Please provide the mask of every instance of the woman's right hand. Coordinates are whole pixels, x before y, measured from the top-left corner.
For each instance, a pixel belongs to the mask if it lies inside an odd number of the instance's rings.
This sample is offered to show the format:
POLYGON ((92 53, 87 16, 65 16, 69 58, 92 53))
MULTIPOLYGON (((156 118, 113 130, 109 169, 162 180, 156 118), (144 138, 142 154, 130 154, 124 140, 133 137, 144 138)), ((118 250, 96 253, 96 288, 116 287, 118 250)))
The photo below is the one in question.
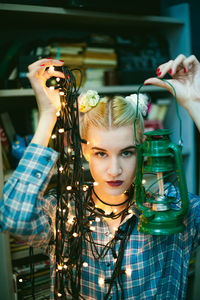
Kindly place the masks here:
POLYGON ((56 77, 65 78, 63 73, 53 70, 48 67, 55 66, 63 66, 64 62, 57 60, 49 59, 45 58, 37 61, 32 64, 28 67, 29 72, 27 76, 29 77, 30 82, 35 94, 38 107, 39 111, 39 120, 37 128, 31 143, 33 143, 44 146, 48 146, 49 140, 53 129, 57 119, 56 113, 60 110, 60 105, 61 107, 60 100, 59 89, 51 89, 46 86, 46 81, 50 78, 54 76, 56 77))
POLYGON ((46 81, 50 78, 54 76, 57 77, 64 78, 64 74, 61 72, 56 71, 52 68, 48 67, 63 66, 64 62, 57 60, 44 58, 37 61, 28 66, 29 73, 28 73, 27 77, 28 77, 35 94, 38 107, 40 115, 50 115, 55 116, 56 114, 60 109, 60 104, 59 89, 50 89, 50 88, 46 86, 46 81))

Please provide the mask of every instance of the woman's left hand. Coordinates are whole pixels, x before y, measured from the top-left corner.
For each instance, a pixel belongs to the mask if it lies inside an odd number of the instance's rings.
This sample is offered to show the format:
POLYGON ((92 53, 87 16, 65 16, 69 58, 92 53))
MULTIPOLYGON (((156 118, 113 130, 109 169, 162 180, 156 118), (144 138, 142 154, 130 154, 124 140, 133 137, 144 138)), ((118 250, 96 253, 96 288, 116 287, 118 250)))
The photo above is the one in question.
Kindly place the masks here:
POLYGON ((166 80, 175 88, 177 99, 180 105, 184 107, 196 124, 200 131, 200 117, 199 119, 200 111, 200 63, 194 55, 187 57, 181 54, 181 55, 177 56, 175 60, 171 60, 159 66, 156 72, 157 74, 157 78, 150 78, 145 80, 144 84, 146 85, 150 84, 161 87, 168 90, 174 95, 173 89, 167 82, 160 80, 168 73, 171 75, 172 79, 166 80))

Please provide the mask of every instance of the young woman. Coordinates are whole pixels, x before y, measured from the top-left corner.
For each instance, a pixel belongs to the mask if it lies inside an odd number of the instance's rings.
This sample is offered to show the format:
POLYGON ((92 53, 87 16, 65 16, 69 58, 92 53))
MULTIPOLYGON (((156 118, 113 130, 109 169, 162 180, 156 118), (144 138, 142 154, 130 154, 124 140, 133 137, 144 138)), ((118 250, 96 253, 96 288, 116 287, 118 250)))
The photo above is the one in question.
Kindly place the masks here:
MULTIPOLYGON (((131 212, 127 211, 129 200, 126 191, 130 189, 135 177, 136 159, 136 152, 134 136, 134 123, 136 112, 136 103, 132 96, 125 98, 116 96, 112 99, 100 98, 98 94, 93 92, 91 101, 84 102, 81 96, 79 100, 81 115, 80 129, 81 137, 88 142, 82 146, 84 155, 89 164, 90 170, 94 180, 99 184, 94 186, 91 198, 97 209, 106 212, 108 216, 114 211, 120 215, 116 219, 102 217, 94 219, 95 231, 91 236, 97 251, 101 252, 103 247, 110 245, 103 256, 98 259, 95 255, 94 251, 86 241, 83 250, 84 263, 81 271, 80 296, 72 295, 65 288, 65 296, 57 295, 64 299, 119 299, 177 299, 185 299, 190 255, 193 248, 200 244, 200 206, 199 199, 193 195, 189 195, 191 204, 189 213, 185 220, 186 229, 183 233, 167 236, 155 236, 145 235, 137 231, 138 212, 133 204, 131 212), (119 276, 113 275, 116 261, 123 247, 119 276), (122 238, 127 234, 127 239, 122 238)), ((54 233, 55 221, 55 207, 52 200, 42 197, 51 176, 53 168, 57 158, 57 152, 47 147, 51 133, 56 121, 56 113, 60 108, 60 100, 58 91, 46 88, 46 80, 52 76, 64 77, 61 72, 51 71, 46 71, 46 67, 55 66, 62 66, 64 62, 48 59, 42 59, 29 66, 29 78, 36 96, 40 115, 39 123, 32 141, 13 175, 7 182, 4 189, 3 197, 0 203, 0 218, 2 231, 7 230, 24 238, 30 245, 41 247, 49 252, 51 264, 51 275, 52 279, 51 294, 51 299, 54 299, 54 282, 56 272, 54 246, 49 246, 49 241, 54 233)), ((199 114, 200 110, 200 65, 195 56, 186 57, 180 54, 176 59, 159 66, 157 73, 157 78, 146 79, 145 84, 152 84, 166 88, 173 93, 170 86, 159 79, 169 73, 172 77, 170 81, 176 89, 178 102, 187 110, 200 130, 199 114)), ((143 122, 142 115, 146 103, 141 103, 139 109, 139 118, 136 124, 137 135, 142 143, 143 137, 143 122)))

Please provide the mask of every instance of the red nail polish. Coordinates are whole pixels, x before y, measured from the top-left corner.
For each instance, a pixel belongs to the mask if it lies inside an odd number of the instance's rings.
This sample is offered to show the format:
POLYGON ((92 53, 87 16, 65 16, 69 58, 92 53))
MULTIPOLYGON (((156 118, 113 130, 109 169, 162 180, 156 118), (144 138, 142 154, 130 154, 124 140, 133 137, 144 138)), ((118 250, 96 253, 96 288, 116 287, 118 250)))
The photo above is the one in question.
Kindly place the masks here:
POLYGON ((45 59, 53 59, 49 57, 47 58, 45 59))
POLYGON ((159 76, 163 73, 160 72, 156 75, 159 76))
POLYGON ((60 62, 64 62, 64 60, 60 60, 60 62))
POLYGON ((184 73, 188 72, 187 71, 185 67, 184 68, 184 73))
POLYGON ((45 64, 41 64, 40 66, 45 66, 45 64))
POLYGON ((172 74, 172 69, 170 69, 169 74, 172 74))
POLYGON ((160 69, 159 67, 156 71, 156 73, 159 73, 160 69))

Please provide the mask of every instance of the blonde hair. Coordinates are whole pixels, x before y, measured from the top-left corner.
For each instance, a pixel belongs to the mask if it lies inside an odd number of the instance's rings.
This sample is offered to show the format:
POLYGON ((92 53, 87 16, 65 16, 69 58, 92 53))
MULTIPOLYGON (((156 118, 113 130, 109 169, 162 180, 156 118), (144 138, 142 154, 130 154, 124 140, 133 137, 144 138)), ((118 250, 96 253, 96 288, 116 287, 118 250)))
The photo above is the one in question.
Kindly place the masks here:
MULTIPOLYGON (((87 140, 87 136, 88 128, 92 126, 105 129, 118 128, 124 126, 134 125, 136 114, 136 105, 135 105, 129 101, 125 100, 122 96, 116 96, 112 99, 107 97, 101 98, 98 104, 92 109, 85 113, 80 113, 80 132, 81 138, 87 140)), ((136 127, 137 139, 140 144, 143 140, 144 126, 144 121, 142 115, 140 111, 138 111, 138 118, 136 122, 136 127)), ((134 135, 134 130, 133 133, 134 135)))

